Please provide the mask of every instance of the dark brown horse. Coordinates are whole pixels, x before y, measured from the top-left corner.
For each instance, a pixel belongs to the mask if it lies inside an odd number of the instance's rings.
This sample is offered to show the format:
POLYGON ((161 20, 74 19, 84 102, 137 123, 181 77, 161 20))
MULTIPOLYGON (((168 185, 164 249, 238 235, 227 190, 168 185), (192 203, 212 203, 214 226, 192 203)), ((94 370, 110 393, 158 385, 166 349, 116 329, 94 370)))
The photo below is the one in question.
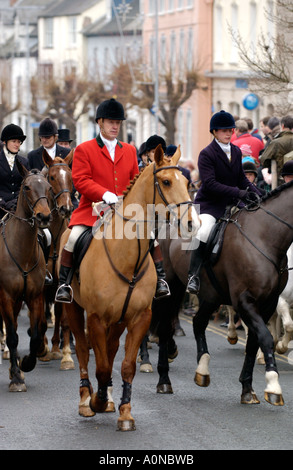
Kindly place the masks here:
POLYGON ((45 165, 42 172, 48 180, 52 188, 51 192, 50 205, 52 216, 49 229, 51 234, 51 244, 47 268, 51 274, 53 279, 53 284, 49 286, 45 285, 45 308, 46 318, 48 318, 50 313, 50 308, 53 307, 55 320, 54 327, 54 333, 52 339, 52 348, 51 353, 48 353, 48 359, 58 359, 62 358, 60 368, 64 370, 74 369, 74 363, 71 356, 70 341, 70 332, 65 312, 61 303, 54 302, 58 281, 57 259, 58 260, 61 236, 68 226, 70 217, 74 208, 71 197, 73 189, 72 178, 70 166, 73 158, 74 148, 64 159, 57 157, 53 160, 45 150, 43 154, 43 158, 45 165), (59 348, 60 340, 60 327, 62 328, 63 338, 63 345, 62 354, 59 348))
MULTIPOLYGON (((188 202, 184 225, 193 222, 196 232, 199 227, 199 221, 194 209, 190 207, 190 200, 187 190, 187 181, 176 165, 180 157, 179 147, 171 161, 165 158, 161 145, 155 150, 155 162, 146 167, 126 193, 121 204, 115 211, 115 217, 109 218, 109 214, 105 216, 104 223, 97 231, 80 265, 79 274, 80 283, 73 279, 74 300, 72 304, 65 304, 71 329, 76 339, 76 350, 80 368, 80 394, 79 413, 84 416, 92 416, 97 412, 103 412, 107 410, 109 400, 108 389, 111 383, 112 366, 119 346, 119 339, 126 327, 125 355, 121 368, 123 387, 121 402, 119 408, 118 429, 126 431, 135 429, 134 419, 131 415, 131 389, 136 367, 136 359, 139 346, 149 327, 151 316, 151 306, 156 287, 157 278, 154 266, 149 253, 150 236, 154 228, 155 218, 153 212, 149 212, 149 208, 154 209, 164 221, 171 209, 169 205, 177 206, 184 202, 188 202), (89 337, 95 355, 98 392, 93 393, 88 374, 89 349, 84 329, 84 311, 86 311, 89 337)), ((66 242, 67 230, 62 237, 62 243, 66 242)))
POLYGON ((26 391, 26 388, 22 371, 29 372, 35 367, 37 356, 41 356, 46 350, 45 338, 46 326, 46 321, 44 313, 44 300, 43 295, 46 267, 43 252, 37 240, 38 227, 44 228, 48 226, 51 218, 51 213, 49 205, 49 194, 51 186, 43 175, 37 170, 28 171, 16 160, 19 171, 23 178, 15 214, 1 220, 0 255, 0 313, 6 325, 7 343, 10 354, 10 391, 26 391), (25 301, 30 312, 30 353, 20 361, 17 350, 18 343, 17 326, 17 319, 23 301, 25 301))
MULTIPOLYGON (((293 239, 293 191, 293 182, 281 186, 255 204, 242 209, 231 217, 225 232, 224 240, 220 256, 214 267, 207 261, 200 272, 201 286, 199 297, 199 309, 193 320, 193 329, 197 345, 198 359, 195 381, 199 386, 208 386, 210 381, 208 366, 210 358, 205 335, 210 316, 216 311, 221 304, 231 305, 248 327, 245 361, 239 379, 242 385, 241 403, 248 404, 260 403, 252 387, 253 370, 258 346, 263 350, 266 369, 266 377, 265 400, 274 405, 283 405, 283 400, 274 353, 274 344, 273 339, 266 325, 276 308, 279 296, 286 284, 288 277, 286 253, 293 239)), ((186 247, 186 240, 182 248, 182 240, 161 240, 160 245, 162 250, 167 249, 165 256, 182 285, 186 285, 190 254, 186 247)), ((163 369, 165 373, 168 367, 165 360, 163 369)))

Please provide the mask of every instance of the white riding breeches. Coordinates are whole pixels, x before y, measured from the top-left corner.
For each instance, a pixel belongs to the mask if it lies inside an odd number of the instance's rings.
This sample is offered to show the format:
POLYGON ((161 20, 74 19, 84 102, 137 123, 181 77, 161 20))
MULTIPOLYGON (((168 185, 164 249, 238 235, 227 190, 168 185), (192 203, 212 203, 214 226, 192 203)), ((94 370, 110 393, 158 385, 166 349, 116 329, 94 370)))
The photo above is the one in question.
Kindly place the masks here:
POLYGON ((86 230, 88 229, 88 226, 84 225, 76 225, 72 227, 70 235, 67 242, 64 247, 66 250, 73 253, 75 244, 80 235, 86 230))
POLYGON ((201 225, 196 235, 196 239, 197 239, 202 242, 207 243, 210 234, 212 229, 216 223, 216 218, 212 216, 209 214, 200 214, 199 217, 201 221, 201 225))

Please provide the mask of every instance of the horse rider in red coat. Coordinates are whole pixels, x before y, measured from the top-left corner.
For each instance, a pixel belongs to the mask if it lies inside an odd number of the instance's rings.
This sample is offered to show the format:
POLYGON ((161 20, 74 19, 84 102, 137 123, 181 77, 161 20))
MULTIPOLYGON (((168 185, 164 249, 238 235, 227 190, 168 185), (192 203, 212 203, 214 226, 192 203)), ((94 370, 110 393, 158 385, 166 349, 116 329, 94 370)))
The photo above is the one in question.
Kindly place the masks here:
POLYGON ((74 186, 81 196, 78 208, 73 212, 69 226, 72 230, 67 242, 62 252, 59 276, 59 284, 56 294, 55 301, 72 302, 72 290, 67 280, 73 266, 73 253, 75 244, 80 235, 89 227, 94 225, 98 218, 93 213, 92 202, 103 201, 107 204, 114 204, 118 202, 118 196, 122 195, 132 179, 139 173, 136 151, 134 146, 117 140, 122 121, 125 120, 124 109, 121 103, 112 98, 103 102, 97 107, 96 120, 100 129, 98 136, 77 146, 74 153, 72 168, 72 175, 74 186))
POLYGON ((205 148, 200 152, 198 160, 198 168, 201 181, 201 185, 194 201, 200 208, 200 217, 202 224, 196 236, 197 248, 192 252, 188 277, 187 292, 195 294, 198 294, 200 288, 199 277, 199 272, 202 264, 207 241, 212 229, 219 218, 223 216, 228 205, 235 205, 240 200, 245 200, 247 196, 248 192, 254 192, 261 196, 260 190, 248 180, 244 173, 242 165, 242 153, 239 147, 231 144, 231 138, 236 125, 232 115, 222 110, 212 116, 210 123, 210 131, 214 137, 213 141, 205 148))

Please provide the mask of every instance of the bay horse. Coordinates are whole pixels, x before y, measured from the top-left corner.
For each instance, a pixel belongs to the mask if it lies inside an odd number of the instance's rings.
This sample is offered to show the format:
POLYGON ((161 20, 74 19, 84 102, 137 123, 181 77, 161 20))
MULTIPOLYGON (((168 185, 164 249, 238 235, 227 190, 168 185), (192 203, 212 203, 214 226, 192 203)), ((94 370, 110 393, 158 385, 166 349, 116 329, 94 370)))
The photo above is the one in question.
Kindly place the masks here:
POLYGON ((38 169, 29 171, 16 159, 16 163, 23 180, 21 186, 15 213, 6 218, 1 220, 0 253, 0 314, 5 322, 6 330, 6 339, 10 354, 10 391, 26 391, 26 386, 22 372, 28 372, 34 369, 36 362, 36 358, 46 352, 46 343, 45 339, 46 323, 44 312, 44 300, 43 295, 46 267, 44 256, 37 240, 38 227, 43 228, 48 227, 51 217, 51 213, 49 205, 49 194, 51 186, 38 169), (17 326, 17 318, 24 300, 30 312, 30 353, 19 360, 17 350, 18 343, 17 326))
MULTIPOLYGON (((253 371, 257 352, 260 347, 264 355, 266 386, 264 392, 265 400, 273 405, 282 406, 284 402, 278 378, 278 372, 274 354, 274 343, 273 338, 266 325, 276 309, 279 297, 286 285, 288 277, 287 260, 286 253, 293 240, 293 217, 291 197, 293 201, 293 182, 282 185, 261 199, 255 204, 251 204, 235 213, 228 221, 220 255, 214 266, 207 260, 201 270, 200 275, 201 286, 199 294, 199 308, 193 319, 193 330, 197 346, 197 355, 198 365, 195 376, 196 384, 204 387, 210 384, 209 364, 210 358, 205 333, 210 317, 221 305, 231 305, 248 329, 245 359, 239 380, 242 385, 241 404, 257 404, 259 401, 252 387, 253 371)), ((182 248, 178 240, 173 240, 169 249, 173 267, 182 283, 186 285, 189 265, 190 253, 182 248)), ((164 243, 160 241, 161 250, 164 250, 164 243)))
POLYGON ((46 318, 49 318, 50 307, 53 306, 55 319, 54 328, 54 332, 52 338, 52 348, 50 353, 48 353, 48 358, 57 359, 61 359, 60 370, 67 370, 74 369, 74 363, 71 356, 70 341, 70 332, 65 312, 61 303, 54 303, 56 290, 58 285, 58 278, 57 261, 59 254, 61 236, 68 226, 69 220, 74 208, 71 197, 73 189, 72 177, 70 165, 73 158, 74 150, 73 148, 64 159, 60 157, 52 159, 44 148, 43 154, 43 158, 45 165, 42 172, 49 182, 52 188, 51 192, 50 205, 52 216, 49 229, 52 239, 47 267, 53 278, 53 285, 45 285, 44 291, 45 301, 45 310, 46 318), (60 340, 60 326, 62 329, 64 344, 62 354, 59 348, 60 340))
MULTIPOLYGON (((157 277, 155 268, 149 252, 151 233, 155 228, 155 217, 150 209, 155 209, 159 219, 165 220, 172 208, 185 203, 185 214, 180 219, 180 228, 192 225, 195 234, 201 224, 187 192, 187 181, 177 166, 180 155, 180 147, 171 159, 166 158, 160 145, 155 150, 154 162, 145 167, 125 193, 121 204, 114 212, 114 217, 105 215, 103 222, 92 240, 79 268, 79 284, 75 276, 73 280, 74 301, 70 304, 65 304, 70 326, 76 341, 76 349, 80 370, 80 391, 79 414, 86 417, 106 411, 109 401, 108 388, 111 384, 113 362, 118 349, 120 337, 126 327, 125 354, 121 369, 123 391, 119 409, 118 430, 125 431, 135 430, 135 421, 131 414, 131 388, 136 369, 136 359, 139 346, 150 325, 152 300, 155 294, 157 277), (89 348, 84 326, 84 311, 86 312, 89 341, 94 351, 96 364, 96 376, 98 383, 98 393, 93 393, 88 374, 89 348)), ((62 237, 62 246, 67 242, 68 231, 62 237)))

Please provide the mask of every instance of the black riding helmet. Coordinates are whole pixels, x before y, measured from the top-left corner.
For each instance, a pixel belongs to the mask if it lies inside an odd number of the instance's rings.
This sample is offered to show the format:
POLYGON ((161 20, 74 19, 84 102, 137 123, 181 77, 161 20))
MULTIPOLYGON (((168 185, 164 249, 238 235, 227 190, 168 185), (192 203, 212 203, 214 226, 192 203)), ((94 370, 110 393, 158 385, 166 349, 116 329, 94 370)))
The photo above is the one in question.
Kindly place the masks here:
POLYGON ((114 99, 115 98, 111 98, 111 99, 103 101, 98 107, 96 113, 96 122, 101 118, 113 120, 125 120, 124 109, 122 104, 114 99))
POLYGON ((23 143, 26 138, 20 126, 14 124, 10 124, 3 128, 1 135, 1 140, 2 142, 6 142, 9 140, 17 139, 21 141, 23 143))
POLYGON ((210 131, 212 134, 214 130, 225 129, 233 129, 236 127, 234 117, 229 113, 223 110, 219 112, 215 113, 212 117, 210 121, 210 131))

